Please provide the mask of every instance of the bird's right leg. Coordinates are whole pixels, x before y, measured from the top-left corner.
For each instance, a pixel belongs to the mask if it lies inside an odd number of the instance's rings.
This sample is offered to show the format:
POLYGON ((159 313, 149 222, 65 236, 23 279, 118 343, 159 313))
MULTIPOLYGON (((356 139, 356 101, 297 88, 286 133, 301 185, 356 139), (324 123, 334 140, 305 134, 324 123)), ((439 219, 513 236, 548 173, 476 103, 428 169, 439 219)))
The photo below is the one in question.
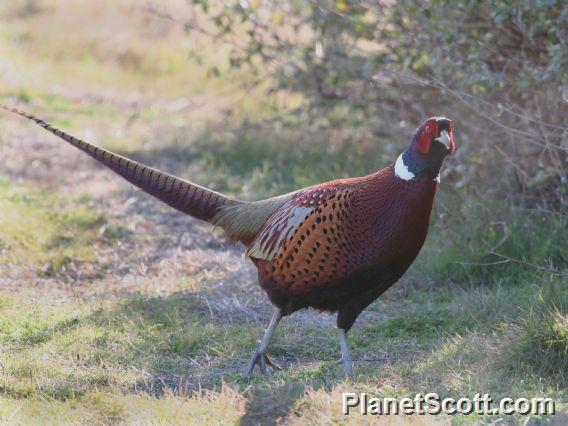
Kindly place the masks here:
POLYGON ((347 331, 340 328, 339 331, 339 336, 340 344, 342 352, 342 359, 344 366, 344 371, 346 376, 350 376, 352 374, 353 366, 347 339, 347 331))
POLYGON ((268 345, 282 317, 281 310, 276 307, 268 327, 265 331, 264 337, 252 357, 249 363, 247 373, 249 377, 251 377, 255 366, 258 362, 261 373, 268 375, 267 365, 271 367, 275 370, 281 370, 281 368, 275 364, 267 357, 265 353, 268 347, 268 345))

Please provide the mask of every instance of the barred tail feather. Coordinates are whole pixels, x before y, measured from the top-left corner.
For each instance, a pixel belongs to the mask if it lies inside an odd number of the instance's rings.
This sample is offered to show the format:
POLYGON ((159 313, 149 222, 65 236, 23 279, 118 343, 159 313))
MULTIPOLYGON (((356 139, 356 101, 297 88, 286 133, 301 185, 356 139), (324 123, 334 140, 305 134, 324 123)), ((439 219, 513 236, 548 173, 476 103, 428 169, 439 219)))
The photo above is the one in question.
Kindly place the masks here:
POLYGON ((226 196, 222 194, 160 171, 93 145, 60 130, 54 127, 36 116, 9 106, 0 104, 0 108, 7 110, 31 120, 76 148, 86 153, 96 160, 115 172, 134 185, 176 209, 199 219, 212 222, 215 217, 222 209, 246 203, 226 196))

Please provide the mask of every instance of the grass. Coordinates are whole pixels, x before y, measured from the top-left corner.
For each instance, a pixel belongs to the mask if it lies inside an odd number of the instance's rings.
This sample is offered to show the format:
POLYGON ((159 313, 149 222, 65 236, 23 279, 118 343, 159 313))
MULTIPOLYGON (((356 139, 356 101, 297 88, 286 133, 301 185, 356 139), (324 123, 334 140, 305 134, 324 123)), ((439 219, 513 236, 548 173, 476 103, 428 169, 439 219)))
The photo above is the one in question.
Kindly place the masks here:
POLYGON ((0 227, 4 230, 0 236, 0 246, 2 250, 0 257, 1 263, 31 263, 44 265, 43 274, 53 275, 71 262, 92 260, 94 256, 93 245, 98 240, 99 232, 105 223, 104 217, 94 209, 90 208, 88 199, 76 200, 46 194, 29 187, 18 185, 4 177, 0 182, 0 227))
MULTIPOLYGON (((548 396, 556 399, 558 411, 568 415, 568 292, 566 276, 549 272, 566 270, 566 216, 482 199, 458 184, 455 167, 444 177, 427 245, 408 274, 362 314, 349 336, 356 373, 348 381, 343 378, 334 318, 308 311, 284 319, 268 352, 284 369, 268 378, 257 375, 249 382, 243 371, 270 314, 267 300, 255 284, 255 270, 241 258, 242 248, 231 246, 209 227, 175 213, 122 184, 88 160, 27 123, 2 115, 0 129, 0 422, 21 424, 46 423, 88 424, 153 423, 208 424, 311 423, 368 423, 369 418, 341 416, 341 392, 365 392, 381 396, 412 396, 421 391, 459 398, 487 392, 495 398, 548 396), (491 249, 522 264, 488 253, 491 249)), ((61 0, 14 2, 1 10, 0 49, 0 70, 13 69, 0 84, 0 98, 23 105, 80 136, 163 169, 244 198, 258 198, 328 179, 365 173, 391 160, 405 142, 400 135, 379 138, 357 131, 357 117, 331 110, 327 122, 314 123, 286 114, 273 121, 275 109, 253 91, 245 93, 233 83, 248 80, 244 75, 221 73, 221 78, 207 77, 206 66, 226 60, 224 50, 212 57, 204 56, 205 65, 188 59, 183 32, 143 14, 128 1, 76 2, 63 9, 61 0), (210 101, 187 107, 202 96, 210 101)), ((496 421, 496 417, 392 418, 393 423, 410 421, 467 424, 496 421)), ((524 423, 526 417, 502 417, 503 422, 524 423)))
POLYGON ((280 329, 270 351, 286 368, 270 378, 255 377, 251 388, 242 372, 248 356, 254 349, 261 327, 248 321, 231 324, 206 315, 208 308, 196 293, 185 292, 164 297, 155 293, 105 294, 90 300, 78 300, 72 303, 45 302, 38 306, 34 301, 3 295, 0 333, 2 376, 0 383, 4 421, 14 413, 13 419, 23 421, 50 401, 46 416, 52 421, 110 422, 152 418, 173 409, 171 421, 197 418, 208 411, 213 423, 245 417, 251 424, 262 419, 266 411, 309 418, 317 413, 338 419, 340 390, 353 389, 391 396, 407 396, 425 389, 447 396, 473 395, 481 390, 490 392, 494 397, 549 396, 561 400, 566 397, 566 312, 561 313, 547 292, 534 294, 535 286, 520 286, 518 298, 534 309, 541 306, 538 314, 517 306, 518 314, 497 311, 509 295, 501 288, 464 290, 449 302, 445 289, 419 292, 399 303, 394 296, 376 303, 389 319, 354 328, 350 339, 357 364, 355 377, 349 383, 342 380, 335 334, 330 328, 306 327, 299 332, 296 325, 286 320, 280 329), (272 410, 264 405, 271 394, 274 398, 272 410), (198 383, 210 392, 199 393, 198 383), (485 313, 476 308, 486 305, 485 313))
POLYGON ((538 279, 540 272, 562 270, 568 262, 565 248, 568 244, 568 235, 565 231, 566 227, 566 217, 559 213, 518 208, 506 202, 500 205, 490 201, 478 202, 468 205, 466 212, 458 217, 435 221, 436 232, 432 244, 434 257, 421 266, 438 280, 450 280, 465 285, 507 283, 514 285, 520 281, 538 279))

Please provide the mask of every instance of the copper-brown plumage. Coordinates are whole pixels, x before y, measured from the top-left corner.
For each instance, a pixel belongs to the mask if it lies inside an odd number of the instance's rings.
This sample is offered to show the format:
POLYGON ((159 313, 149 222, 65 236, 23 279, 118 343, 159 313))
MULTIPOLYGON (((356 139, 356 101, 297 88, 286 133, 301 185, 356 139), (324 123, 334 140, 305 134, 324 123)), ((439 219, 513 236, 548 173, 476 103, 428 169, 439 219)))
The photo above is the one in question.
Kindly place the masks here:
POLYGON ((284 315, 306 307, 339 312, 338 325, 347 331, 358 314, 362 291, 372 287, 374 294, 383 292, 403 274, 417 255, 426 237, 437 181, 430 179, 416 184, 393 178, 394 168, 390 166, 366 177, 334 181, 300 191, 278 212, 286 212, 280 218, 276 212, 268 221, 247 253, 255 263, 259 272, 259 282, 275 305, 281 306, 284 315), (295 208, 302 212, 301 220, 290 233, 271 253, 267 253, 276 239, 282 224, 295 208), (252 251, 256 244, 264 239, 265 251, 252 251))
POLYGON ((321 310, 336 312, 345 371, 350 374, 351 364, 346 335, 361 311, 401 277, 418 254, 426 238, 434 198, 438 182, 437 176, 445 156, 456 151, 451 121, 442 117, 435 117, 425 121, 417 130, 410 146, 394 163, 368 176, 327 182, 269 199, 253 202, 240 201, 102 149, 61 131, 35 116, 8 106, 0 105, 5 109, 32 120, 44 128, 98 161, 141 189, 180 211, 222 227, 231 239, 240 241, 248 246, 246 254, 257 266, 259 282, 276 309, 264 337, 249 364, 249 375, 258 363, 262 372, 267 372, 267 366, 277 367, 266 356, 268 343, 281 318, 300 309, 311 307, 321 310))

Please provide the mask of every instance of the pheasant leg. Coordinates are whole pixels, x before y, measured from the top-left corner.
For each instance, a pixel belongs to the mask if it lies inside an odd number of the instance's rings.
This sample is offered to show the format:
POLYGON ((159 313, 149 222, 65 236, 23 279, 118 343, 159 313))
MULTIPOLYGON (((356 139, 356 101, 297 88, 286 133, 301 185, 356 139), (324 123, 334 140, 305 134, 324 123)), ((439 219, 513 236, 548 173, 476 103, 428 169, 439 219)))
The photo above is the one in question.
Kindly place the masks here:
POLYGON ((281 313, 279 309, 275 309, 274 313, 266 330, 263 338, 251 359, 248 366, 247 375, 252 376, 255 365, 258 364, 262 374, 268 375, 269 373, 267 367, 268 366, 275 370, 281 370, 281 368, 270 360, 265 353, 268 347, 268 345, 282 317, 281 313))
POLYGON ((352 361, 348 344, 347 339, 347 332, 343 329, 339 329, 339 337, 342 353, 342 359, 344 366, 344 371, 346 376, 352 375, 352 361))

